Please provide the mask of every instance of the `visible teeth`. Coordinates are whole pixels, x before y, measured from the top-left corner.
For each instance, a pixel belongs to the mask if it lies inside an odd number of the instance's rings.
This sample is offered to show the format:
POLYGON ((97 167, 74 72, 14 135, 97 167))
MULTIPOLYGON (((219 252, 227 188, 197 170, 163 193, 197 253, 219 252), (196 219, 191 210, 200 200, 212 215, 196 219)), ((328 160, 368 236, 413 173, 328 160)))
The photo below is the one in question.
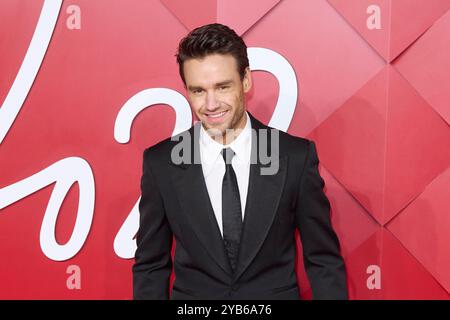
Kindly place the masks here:
POLYGON ((211 114, 207 116, 215 118, 223 116, 226 112, 224 112, 217 114, 213 115, 211 114))

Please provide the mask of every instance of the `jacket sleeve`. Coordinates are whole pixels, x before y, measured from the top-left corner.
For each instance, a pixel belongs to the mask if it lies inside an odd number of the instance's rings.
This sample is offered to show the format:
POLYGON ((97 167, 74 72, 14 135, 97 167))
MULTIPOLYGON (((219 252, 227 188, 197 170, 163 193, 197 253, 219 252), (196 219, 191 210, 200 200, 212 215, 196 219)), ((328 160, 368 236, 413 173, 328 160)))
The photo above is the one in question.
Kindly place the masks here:
POLYGON ((137 245, 137 249, 135 253, 135 262, 132 268, 133 276, 133 299, 169 299, 169 287, 170 277, 172 270, 172 263, 171 252, 173 235, 165 214, 165 210, 160 192, 154 178, 151 168, 148 149, 144 152, 143 161, 143 172, 141 180, 141 197, 139 203, 139 211, 140 215, 139 224, 139 228, 136 237, 137 245))
POLYGON ((300 183, 297 202, 296 217, 297 228, 298 226, 303 249, 303 256, 305 269, 311 286, 313 299, 348 299, 347 285, 345 265, 340 252, 340 245, 337 236, 332 227, 330 216, 330 204, 323 190, 324 182, 318 170, 318 166, 319 162, 314 141, 309 141, 307 156, 300 183))

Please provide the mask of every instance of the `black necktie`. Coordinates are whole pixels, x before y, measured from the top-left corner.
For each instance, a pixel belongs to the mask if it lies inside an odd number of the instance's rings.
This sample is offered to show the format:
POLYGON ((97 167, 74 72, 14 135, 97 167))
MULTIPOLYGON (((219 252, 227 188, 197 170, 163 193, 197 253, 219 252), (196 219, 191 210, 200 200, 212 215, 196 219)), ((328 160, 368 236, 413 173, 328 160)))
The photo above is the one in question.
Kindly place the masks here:
POLYGON ((225 248, 230 261, 233 272, 235 271, 238 255, 238 253, 242 228, 242 218, 240 196, 236 176, 231 164, 234 153, 231 148, 222 149, 222 155, 225 162, 226 171, 223 178, 222 189, 222 208, 223 236, 225 248))

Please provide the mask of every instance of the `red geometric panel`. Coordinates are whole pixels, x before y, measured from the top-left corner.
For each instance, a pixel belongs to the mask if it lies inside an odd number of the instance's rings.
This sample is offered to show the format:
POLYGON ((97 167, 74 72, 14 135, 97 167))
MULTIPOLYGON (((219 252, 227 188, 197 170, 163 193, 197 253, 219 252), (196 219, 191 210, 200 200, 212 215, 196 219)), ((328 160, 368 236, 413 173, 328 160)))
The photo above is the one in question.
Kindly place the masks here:
POLYGON ((424 190, 427 185, 439 174, 450 165, 450 128, 445 122, 401 76, 394 68, 389 67, 389 107, 387 133, 387 142, 385 182, 385 203, 384 222, 388 221, 401 209, 424 190))
POLYGON ((379 225, 367 211, 360 204, 332 175, 322 164, 320 172, 325 182, 325 191, 331 205, 331 211, 332 223, 340 241, 341 247, 341 252, 344 258, 349 255, 379 229, 379 225))
POLYGON ((217 1, 192 0, 188 1, 182 0, 161 0, 162 3, 168 8, 189 31, 201 25, 211 23, 216 21, 217 11, 217 1), (192 10, 192 8, 201 8, 201 10, 192 10))
POLYGON ((231 0, 219 0, 217 4, 217 21, 224 24, 233 26, 234 30, 240 35, 244 34, 249 29, 277 5, 282 0, 263 0, 253 1, 231 0))
MULTIPOLYGON (((347 281, 350 299, 374 299, 379 300, 383 298, 381 289, 373 288, 369 288, 367 282, 372 273, 367 269, 371 266, 380 266, 381 264, 382 236, 381 232, 379 230, 374 234, 348 256, 344 258, 348 277, 347 281)), ((381 279, 382 281, 383 275, 381 271, 381 279)))
POLYGON ((390 12, 391 8, 390 4, 390 0, 327 0, 364 38, 386 61, 389 61, 389 42, 390 20, 390 12), (367 21, 373 13, 367 13, 368 8, 373 5, 380 7, 380 13, 381 29, 369 29, 367 26, 367 21))
POLYGON ((450 36, 450 10, 445 15, 434 24, 425 34, 394 62, 394 65, 405 78, 411 83, 424 98, 446 121, 450 126, 450 36))
POLYGON ((449 271, 450 263, 450 192, 448 188, 450 181, 450 167, 447 170, 433 181, 417 199, 413 202, 387 226, 388 228, 402 243, 424 266, 440 283, 450 294, 450 275, 449 271))
POLYGON ((390 49, 389 62, 396 58, 399 54, 419 37, 438 19, 450 8, 450 0, 429 0, 425 1, 421 0, 391 0, 391 14, 390 49))
MULTIPOLYGON (((249 47, 259 47, 268 48, 277 52, 287 59, 295 71, 298 85, 298 100, 295 113, 289 128, 290 133, 299 136, 305 136, 338 108, 364 84, 381 70, 385 64, 384 60, 372 49, 326 1, 281 1, 275 8, 246 33, 244 39, 249 47)), ((278 88, 268 88, 263 84, 254 87, 254 94, 249 101, 249 106, 254 106, 255 109, 272 111, 273 107, 270 103, 278 99, 278 88)))
POLYGON ((201 25, 216 22, 222 23, 231 26, 240 36, 244 33, 273 8, 281 0, 258 0, 257 2, 234 0, 215 0, 211 1, 197 0, 192 0, 188 1, 182 0, 160 0, 180 21, 189 31, 201 25), (193 7, 198 8, 202 10, 192 10, 193 7))
POLYGON ((312 132, 309 137, 316 141, 320 147, 322 162, 332 173, 381 224, 385 224, 401 209, 424 189, 424 187, 450 164, 450 131, 447 125, 402 77, 391 66, 387 67, 363 87, 337 111, 312 132))
MULTIPOLYGON (((433 277, 424 267, 421 263, 414 258, 389 231, 382 230, 381 271, 381 279, 383 295, 383 299, 449 299, 450 297, 446 291, 433 277)), ((410 230, 410 235, 415 234, 410 230)))
POLYGON ((445 290, 433 277, 401 244, 391 233, 383 228, 381 228, 348 256, 345 257, 345 261, 348 277, 349 294, 351 299, 449 299, 450 297, 445 290), (373 283, 370 278, 375 275, 373 270, 368 267, 378 268, 381 284, 379 288, 369 287, 368 282, 373 283))
POLYGON ((314 140, 317 144, 321 162, 333 175, 369 212, 381 225, 382 221, 384 184, 385 133, 386 127, 387 99, 386 94, 388 73, 386 67, 357 92, 334 113, 317 127, 308 137, 314 140))
POLYGON ((422 34, 443 14, 450 8, 450 0, 433 0, 425 2, 422 0, 379 0, 375 1, 371 0, 328 0, 353 26, 388 62, 392 61, 396 57, 422 34), (379 7, 379 15, 381 23, 381 29, 369 29, 367 23, 374 14, 374 10, 368 10, 369 6, 375 5, 379 7))
MULTIPOLYGON (((376 222, 339 182, 335 179, 325 167, 321 165, 320 173, 325 182, 325 191, 331 205, 331 212, 332 224, 339 238, 341 249, 341 253, 346 261, 348 257, 355 257, 354 250, 360 251, 359 247, 375 234, 379 230, 379 226, 376 222)), ((296 269, 300 288, 300 292, 302 299, 312 299, 312 294, 309 282, 304 269, 301 241, 296 237, 298 253, 296 269)), ((356 277, 359 279, 357 275, 349 273, 350 282, 356 277)))

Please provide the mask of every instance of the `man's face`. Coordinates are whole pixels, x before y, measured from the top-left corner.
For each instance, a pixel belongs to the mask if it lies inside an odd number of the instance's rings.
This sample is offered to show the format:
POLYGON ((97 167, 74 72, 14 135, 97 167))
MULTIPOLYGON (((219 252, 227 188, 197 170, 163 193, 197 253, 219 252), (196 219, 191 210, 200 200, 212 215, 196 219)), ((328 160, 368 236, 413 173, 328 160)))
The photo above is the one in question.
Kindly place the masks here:
POLYGON ((236 59, 231 55, 213 54, 200 59, 190 59, 184 62, 184 74, 189 101, 192 108, 197 117, 202 123, 205 129, 213 136, 219 137, 224 135, 226 129, 242 129, 245 125, 246 121, 245 110, 245 95, 251 88, 251 78, 250 69, 247 68, 244 78, 241 80, 238 70, 236 59))

